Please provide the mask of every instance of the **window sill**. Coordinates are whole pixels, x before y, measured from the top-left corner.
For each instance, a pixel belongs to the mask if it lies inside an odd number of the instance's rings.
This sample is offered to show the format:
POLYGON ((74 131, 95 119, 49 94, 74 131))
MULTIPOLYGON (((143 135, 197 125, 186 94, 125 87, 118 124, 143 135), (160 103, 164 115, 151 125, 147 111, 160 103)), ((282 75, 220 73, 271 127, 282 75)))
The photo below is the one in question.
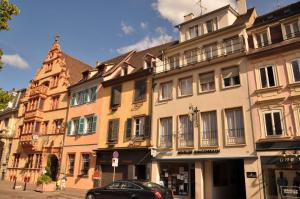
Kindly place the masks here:
POLYGON ((75 134, 70 134, 68 135, 67 133, 67 136, 72 137, 81 136, 79 137, 84 136, 86 136, 91 135, 97 133, 95 132, 87 132, 89 133, 75 134))
POLYGON ((192 147, 178 147, 177 150, 180 151, 189 150, 193 150, 194 148, 194 146, 190 146, 192 147))
POLYGON ((131 103, 134 104, 138 104, 143 103, 147 101, 146 98, 144 99, 139 100, 135 100, 131 103))
POLYGON ((167 102, 173 100, 173 98, 168 98, 166 99, 158 99, 158 103, 162 103, 167 102))
POLYGON ((261 138, 256 142, 271 142, 281 140, 290 140, 291 138, 290 136, 280 135, 274 135, 272 136, 267 136, 263 138, 261 138))
POLYGON ((300 81, 296 82, 293 82, 288 84, 288 86, 289 88, 300 87, 300 81))
POLYGON ((181 95, 179 96, 178 94, 177 98, 179 99, 193 96, 193 94, 190 94, 186 95, 181 95))
POLYGON ((241 87, 241 84, 237 84, 239 85, 227 86, 228 87, 223 86, 222 89, 223 90, 235 89, 236 88, 241 87))
POLYGON ((282 86, 272 86, 274 87, 263 88, 257 89, 255 92, 259 94, 267 92, 276 91, 280 91, 278 90, 282 89, 282 86))
POLYGON ((227 143, 223 146, 228 147, 243 147, 248 145, 246 143, 240 144, 227 144, 227 143))
POLYGON ((74 177, 74 174, 66 174, 66 177, 74 177))
POLYGON ((207 94, 211 93, 216 92, 216 89, 212 90, 204 91, 198 91, 198 95, 207 94))

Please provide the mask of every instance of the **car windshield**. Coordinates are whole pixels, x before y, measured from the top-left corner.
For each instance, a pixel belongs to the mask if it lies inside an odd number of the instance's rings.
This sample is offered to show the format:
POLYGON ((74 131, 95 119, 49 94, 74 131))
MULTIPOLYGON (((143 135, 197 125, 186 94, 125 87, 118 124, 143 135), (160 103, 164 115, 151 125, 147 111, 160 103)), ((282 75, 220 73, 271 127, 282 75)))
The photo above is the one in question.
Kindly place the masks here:
POLYGON ((142 182, 143 185, 148 188, 155 191, 164 192, 164 188, 161 186, 155 183, 149 182, 142 182))

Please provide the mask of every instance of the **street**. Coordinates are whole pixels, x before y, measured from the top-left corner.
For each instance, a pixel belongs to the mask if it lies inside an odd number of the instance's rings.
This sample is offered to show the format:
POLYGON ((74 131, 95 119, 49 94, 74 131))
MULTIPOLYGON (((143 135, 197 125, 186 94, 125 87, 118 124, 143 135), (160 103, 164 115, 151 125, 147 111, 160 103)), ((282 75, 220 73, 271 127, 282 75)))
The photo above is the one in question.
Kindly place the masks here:
POLYGON ((4 181, 0 181, 0 198, 3 199, 37 199, 35 198, 42 199, 83 199, 85 195, 86 190, 74 189, 67 189, 63 191, 50 192, 46 192, 42 193, 34 191, 34 187, 36 187, 32 184, 28 185, 27 191, 23 191, 23 184, 17 183, 17 187, 21 185, 22 189, 21 187, 15 190, 12 189, 13 185, 13 183, 12 182, 4 181))

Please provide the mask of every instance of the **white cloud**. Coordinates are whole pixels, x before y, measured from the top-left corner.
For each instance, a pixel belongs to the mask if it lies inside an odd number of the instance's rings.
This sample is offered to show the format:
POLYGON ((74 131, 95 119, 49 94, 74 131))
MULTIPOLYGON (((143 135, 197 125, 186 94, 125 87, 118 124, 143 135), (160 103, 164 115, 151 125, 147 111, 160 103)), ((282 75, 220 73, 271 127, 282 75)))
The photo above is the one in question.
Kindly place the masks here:
POLYGON ((148 25, 148 23, 147 22, 143 22, 143 20, 140 24, 140 26, 143 30, 147 29, 148 25))
POLYGON ((121 22, 121 27, 124 34, 127 35, 132 34, 134 32, 134 28, 132 26, 128 25, 123 22, 121 22))
MULTIPOLYGON (((174 3, 174 0, 155 0, 155 1, 152 5, 152 6, 161 16, 161 17, 166 19, 172 23, 174 25, 176 25, 184 21, 183 20, 184 15, 188 14, 192 12, 196 16, 198 16, 201 12, 200 6, 199 4, 199 0, 176 0, 176 3, 174 3)), ((234 0, 202 0, 202 6, 206 8, 204 10, 203 8, 203 13, 212 11, 221 7, 229 4, 234 8, 236 8, 236 1, 234 0)))
POLYGON ((20 55, 16 54, 11 54, 13 55, 4 55, 3 54, 2 59, 1 61, 5 64, 7 64, 13 67, 21 69, 25 69, 29 68, 29 65, 26 60, 23 59, 20 55))
POLYGON ((139 41, 134 44, 123 47, 117 49, 117 52, 121 54, 134 50, 138 51, 153 47, 155 46, 169 42, 173 39, 170 35, 166 33, 166 30, 160 27, 156 28, 156 30, 158 34, 156 37, 152 37, 148 36, 144 37, 143 39, 139 41))

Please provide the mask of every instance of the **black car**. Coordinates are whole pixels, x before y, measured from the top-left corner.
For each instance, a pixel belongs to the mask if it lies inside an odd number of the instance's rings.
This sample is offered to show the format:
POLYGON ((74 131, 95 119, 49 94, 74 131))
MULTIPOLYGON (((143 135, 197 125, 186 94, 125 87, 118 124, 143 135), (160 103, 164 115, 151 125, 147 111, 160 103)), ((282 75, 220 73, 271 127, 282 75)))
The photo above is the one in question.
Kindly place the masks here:
POLYGON ((154 183, 147 181, 123 180, 119 180, 121 181, 116 181, 104 187, 100 188, 95 188, 88 191, 86 195, 86 199, 173 199, 173 196, 172 191, 155 183, 154 183))

